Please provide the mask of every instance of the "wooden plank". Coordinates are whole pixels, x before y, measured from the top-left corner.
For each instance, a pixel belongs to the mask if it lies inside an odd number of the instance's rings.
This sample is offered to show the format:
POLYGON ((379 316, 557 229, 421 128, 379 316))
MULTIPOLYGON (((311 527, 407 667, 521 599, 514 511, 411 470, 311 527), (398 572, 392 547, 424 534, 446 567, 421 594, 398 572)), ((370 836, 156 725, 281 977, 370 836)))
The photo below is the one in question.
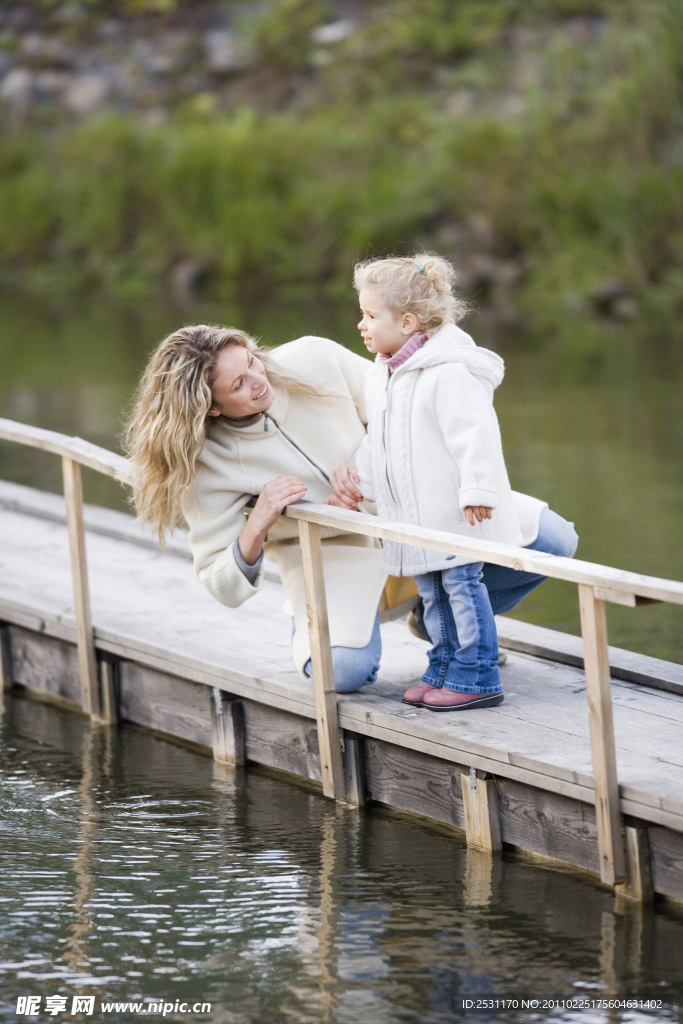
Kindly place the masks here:
POLYGON ((12 655, 12 673, 14 682, 30 690, 60 699, 80 708, 80 691, 78 658, 75 646, 53 638, 31 632, 12 625, 9 629, 10 634, 12 655))
MULTIPOLYGON (((516 651, 571 666, 583 667, 583 645, 580 637, 513 619, 507 616, 496 616, 499 645, 507 650, 516 651)), ((683 665, 670 662, 615 647, 608 646, 609 660, 612 678, 683 695, 683 665)))
POLYGON ((628 607, 636 608, 636 597, 634 593, 621 592, 608 587, 604 586, 602 587, 595 587, 594 591, 596 599, 606 602, 614 603, 628 607))
MULTIPOLYGON (((651 577, 508 545, 465 539, 461 536, 406 524, 396 524, 365 514, 309 502, 300 502, 288 507, 283 514, 300 521, 398 541, 452 554, 472 555, 485 561, 573 582, 606 588, 611 600, 621 601, 619 594, 683 604, 683 583, 651 577)), ((64 460, 76 462, 108 475, 124 479, 130 468, 126 459, 83 440, 0 418, 0 438, 59 454, 64 460)))
POLYGON ((432 756, 376 740, 366 740, 364 744, 366 789, 368 798, 391 807, 410 812, 463 830, 465 823, 461 788, 459 782, 459 777, 462 767, 438 759, 432 756))
POLYGON ((215 760, 237 766, 243 766, 246 762, 244 718, 242 702, 228 697, 219 689, 214 687, 212 691, 211 709, 212 713, 212 737, 213 755, 215 760))
POLYGON ((365 806, 366 801, 365 784, 363 738, 355 733, 348 732, 343 735, 344 745, 345 803, 360 809, 365 806))
POLYGON ((488 562, 571 582, 603 587, 619 593, 634 594, 683 605, 683 582, 652 577, 583 561, 493 542, 467 539, 460 535, 406 524, 397 524, 366 514, 306 501, 289 505, 283 514, 298 520, 374 537, 388 539, 450 554, 473 556, 488 562))
POLYGON ((547 857, 598 872, 600 865, 594 807, 580 799, 573 799, 506 778, 497 778, 500 795, 499 800, 502 842, 547 857))
MULTIPOLYGON (((346 729, 425 751, 455 762, 472 764, 481 769, 591 804, 593 800, 592 775, 566 771, 539 758, 538 754, 523 755, 519 751, 520 744, 526 744, 523 721, 512 722, 506 732, 497 735, 496 742, 504 745, 496 750, 458 736, 455 722, 450 727, 446 719, 406 710, 398 701, 374 697, 370 691, 356 696, 347 695, 340 698, 340 722, 346 729)), ((310 692, 302 689, 287 697, 288 687, 257 676, 202 664, 197 658, 188 658, 179 650, 173 650, 174 637, 170 637, 162 656, 154 653, 154 645, 127 644, 122 636, 118 642, 108 641, 106 630, 97 645, 118 657, 139 660, 141 665, 157 669, 164 673, 205 683, 306 716, 314 716, 310 692)), ((622 809, 635 817, 682 830, 681 803, 668 804, 650 787, 639 788, 622 783, 622 809)), ((13 606, 3 606, 2 615, 14 614, 17 620, 36 629, 62 635, 66 624, 58 616, 50 617, 13 606)), ((559 750, 571 746, 570 738, 543 728, 550 750, 554 746, 559 750)), ((544 679, 529 679, 529 694, 542 695, 544 679)), ((648 701, 670 701, 675 699, 645 694, 648 701)), ((675 774, 668 789, 676 791, 675 774)), ((401 646, 396 657, 405 657, 401 646)), ((466 720, 477 725, 481 718, 466 720)), ((653 759, 641 757, 644 765, 653 759)), ((590 769, 589 749, 586 769, 590 769)), ((392 632, 399 632, 398 627, 390 627, 392 632)))
POLYGON ((623 896, 627 897, 642 903, 653 903, 653 890, 648 833, 647 827, 628 825, 624 828, 625 838, 626 870, 626 880, 616 886, 616 891, 623 896))
POLYGON ((0 693, 11 689, 13 684, 12 673, 11 642, 9 628, 6 624, 0 624, 0 693))
MULTIPOLYGON (((84 518, 86 534, 95 534, 155 551, 161 550, 159 540, 150 524, 143 524, 133 516, 117 510, 85 503, 84 508, 84 518)), ((22 485, 0 480, 0 508, 26 514, 49 522, 66 523, 66 510, 63 496, 50 493, 22 485)), ((178 525, 166 540, 164 552, 190 562, 192 558, 187 530, 178 525)), ((276 564, 265 560, 263 578, 280 584, 280 576, 276 564)))
POLYGON ((101 709, 94 638, 92 623, 83 516, 83 498, 80 465, 69 458, 63 458, 62 462, 66 505, 77 633, 77 640, 81 685, 81 695, 82 708, 87 714, 99 716, 101 709))
POLYGON ((496 781, 472 767, 469 772, 460 774, 464 812, 467 844, 480 850, 491 852, 502 850, 500 818, 496 781))
POLYGON ((318 732, 314 721, 297 715, 285 713, 268 705, 245 701, 244 708, 246 755, 248 761, 290 773, 314 782, 321 782, 318 732))
POLYGON ((579 596, 584 652, 584 658, 594 776, 596 817, 600 855, 600 873, 603 881, 612 885, 625 879, 625 866, 611 698, 611 686, 607 647, 607 631, 604 601, 596 600, 592 587, 579 585, 579 596))
POLYGON ((299 526, 312 662, 313 682, 319 738, 323 791, 325 796, 343 800, 344 794, 344 771, 341 752, 341 738, 337 714, 337 703, 331 653, 320 534, 320 528, 302 520, 299 526))
MULTIPOLYGON (((461 738, 458 734, 462 729, 460 723, 449 724, 444 715, 443 719, 423 713, 411 713, 412 719, 403 721, 404 712, 400 711, 389 715, 389 709, 403 707, 399 704, 371 697, 373 690, 353 698, 344 696, 340 700, 340 714, 345 728, 408 744, 413 742, 410 734, 416 730, 427 739, 431 737, 433 743, 432 750, 442 756, 471 763, 461 752, 465 750, 480 756, 475 765, 496 772, 501 772, 515 778, 522 778, 527 769, 529 774, 525 776, 530 784, 547 784, 537 775, 550 773, 554 778, 572 783, 567 789, 551 781, 550 787, 589 802, 593 799, 580 789, 573 788, 573 782, 580 786, 592 784, 589 774, 562 771, 552 764, 553 748, 564 757, 568 752, 568 737, 545 730, 540 730, 548 753, 540 757, 540 748, 534 749, 538 729, 532 733, 523 729, 523 723, 510 723, 505 732, 496 732, 495 739, 498 749, 485 749, 481 743, 476 744, 466 742, 469 736, 482 730, 467 728, 467 735, 461 738), (395 734, 392 738, 384 727, 389 730, 397 730, 404 735, 399 739, 395 734), (521 770, 515 771, 501 764, 501 760, 521 770), (381 721, 383 727, 381 732, 374 729, 374 724, 381 721), (375 711, 381 707, 382 718, 378 719, 375 711), (371 723, 367 721, 368 710, 373 714, 371 723), (441 744, 445 744, 452 749, 443 751, 441 744), (429 722, 430 728, 426 729, 422 723, 429 722), (526 755, 520 752, 526 748, 530 752, 526 755), (353 706, 353 718, 344 717, 350 714, 353 706)), ((211 685, 219 685, 226 689, 244 696, 276 702, 284 708, 306 714, 313 714, 306 701, 310 701, 309 691, 302 688, 291 694, 291 701, 284 695, 292 689, 287 685, 279 685, 273 681, 276 677, 262 674, 260 665, 257 661, 249 673, 238 673, 225 666, 221 669, 202 662, 198 657, 187 658, 185 651, 193 637, 170 635, 167 630, 164 638, 149 644, 141 644, 135 636, 127 643, 125 637, 120 637, 120 643, 109 642, 106 637, 113 635, 103 631, 98 643, 101 647, 121 657, 134 657, 143 663, 211 685), (163 659, 159 654, 159 642, 164 644, 163 659)), ((530 678, 527 693, 530 698, 534 692, 536 704, 548 688, 545 684, 552 680, 546 680, 539 674, 536 680, 530 678)), ((163 560, 147 567, 151 587, 161 593, 170 589, 161 577, 157 582, 154 573, 167 562, 163 560)), ((652 802, 652 788, 645 786, 642 797, 634 791, 629 793, 629 798, 642 803, 651 802, 653 807, 658 806, 658 801, 652 802)), ((122 563, 117 551, 115 555, 108 554, 109 544, 105 549, 107 562, 127 573, 126 562, 122 563)), ((646 820, 665 820, 631 805, 628 809, 630 813, 640 817, 644 815, 646 820)), ((64 629, 64 621, 55 616, 48 628, 64 629)), ((206 643, 207 622, 202 618, 201 645, 206 643)), ((481 716, 467 720, 473 725, 485 724, 484 712, 481 716)), ((524 715, 528 716, 534 705, 525 701, 521 707, 524 715)), ((36 615, 36 628, 45 628, 46 618, 36 615)), ((134 624, 138 625, 137 607, 130 606, 134 624)), ((108 568, 107 585, 111 590, 113 568, 108 568)), ((172 599, 177 603, 177 584, 173 581, 172 599)), ((164 606, 159 608, 157 618, 162 621, 165 616, 164 606)), ((400 645, 396 657, 404 659, 404 645, 400 645)), ((512 706, 516 698, 511 697, 501 709, 512 706)), ((536 669, 540 674, 545 670, 541 662, 536 669)), ((221 631, 225 635, 225 624, 219 620, 221 631)), ((548 699, 552 704, 555 694, 549 692, 548 699)), ((204 609, 201 605, 198 609, 204 617, 204 609)), ((249 643, 252 639, 252 633, 246 635, 249 643)), ((534 669, 534 665, 528 663, 529 670, 534 669)), ((621 797, 626 797, 626 786, 621 797)), ((398 627, 394 627, 393 632, 399 632, 398 627)), ((563 714, 557 721, 567 717, 563 714)), ((578 694, 574 700, 580 701, 578 694)), ((220 614, 226 614, 219 608, 220 614)), ((112 589, 117 593, 117 586, 112 589)), ((588 760, 587 769, 591 768, 588 760)))
POLYGON ((5 419, 0 417, 0 439, 10 441, 56 454, 86 466, 111 477, 124 476, 129 466, 128 460, 123 457, 77 437, 71 437, 49 430, 5 419))
POLYGON ((99 663, 99 671, 101 687, 101 709, 100 720, 107 725, 117 724, 118 718, 119 669, 117 660, 102 658, 99 663))
POLYGON ((486 909, 490 907, 493 893, 493 886, 494 868, 501 858, 493 858, 488 851, 480 849, 473 845, 468 845, 466 855, 466 863, 463 891, 465 907, 486 909))
POLYGON ((208 749, 212 749, 212 724, 209 698, 210 692, 207 687, 187 682, 137 665, 123 660, 119 667, 119 719, 147 727, 208 749))
MULTIPOLYGON (((306 716, 313 716, 312 687, 290 668, 288 620, 280 614, 282 590, 266 585, 244 609, 226 610, 201 591, 189 567, 179 560, 99 537, 89 537, 88 552, 99 648, 174 675, 216 686, 245 698, 268 702, 306 716), (269 622, 267 649, 262 644, 262 622, 269 622)), ((423 645, 412 639, 402 623, 383 627, 385 652, 380 681, 364 693, 339 697, 340 724, 346 729, 433 754, 591 802, 592 773, 586 711, 579 716, 584 694, 570 692, 584 685, 581 674, 547 663, 512 658, 504 670, 514 682, 503 706, 471 716, 433 716, 427 712, 399 710, 404 667, 422 661, 423 645), (575 727, 581 718, 585 739, 580 742, 575 727), (555 692, 561 676, 562 694, 555 692), (372 696, 381 689, 385 697, 372 696)), ((19 575, 23 602, 34 602, 34 627, 68 636, 69 577, 67 540, 56 526, 2 514, 4 543, 0 558, 0 590, 3 609, 19 575), (63 548, 59 570, 45 578, 44 561, 63 548)), ((645 820, 681 828, 681 772, 635 751, 639 733, 639 714, 629 713, 621 724, 615 707, 617 725, 628 724, 628 736, 618 735, 623 811, 645 820), (625 739, 634 752, 624 756, 625 739)), ((671 721, 661 720, 661 747, 668 750, 679 733, 673 715, 681 704, 671 703, 671 721)), ((676 700, 647 694, 638 700, 676 700)))
POLYGON ((658 893, 679 900, 683 899, 683 835, 675 833, 658 826, 649 826, 648 833, 652 878, 654 890, 658 893))

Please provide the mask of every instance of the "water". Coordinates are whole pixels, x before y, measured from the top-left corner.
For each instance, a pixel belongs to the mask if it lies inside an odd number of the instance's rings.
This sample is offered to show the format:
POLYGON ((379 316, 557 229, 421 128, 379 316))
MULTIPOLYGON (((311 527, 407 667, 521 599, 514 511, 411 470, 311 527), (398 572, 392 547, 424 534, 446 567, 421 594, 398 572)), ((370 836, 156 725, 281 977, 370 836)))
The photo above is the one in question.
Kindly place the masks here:
MULTIPOLYGON (((538 999, 539 1008, 505 1012, 504 1021, 574 1020, 583 1022, 680 1020, 683 995, 683 915, 623 901, 580 876, 466 850, 459 838, 373 808, 360 813, 338 807, 314 793, 261 773, 236 774, 201 755, 132 728, 92 729, 87 720, 14 694, 7 700, 0 757, 3 885, 0 896, 0 1017, 5 1020, 140 1019, 132 1012, 100 1013, 100 1001, 155 1003, 211 1003, 211 1011, 188 1016, 218 1024, 451 1022, 465 1017, 479 1021, 496 1017, 462 1012, 463 998, 538 999), (620 1011, 543 1009, 542 1000, 652 999, 654 1007, 620 1011), (40 996, 40 1017, 16 1017, 19 996, 40 996), (75 995, 96 997, 95 1016, 70 1016, 75 995), (45 999, 56 996, 67 998, 67 1012, 46 1016, 45 999)), ((168 1019, 189 1019, 173 1010, 168 1019)))
MULTIPOLYGON (((683 580, 683 419, 681 412, 683 349, 679 344, 625 327, 605 329, 587 339, 580 329, 570 346, 552 336, 539 343, 519 332, 514 335, 493 328, 482 315, 473 315, 465 325, 479 342, 495 348, 506 358, 506 378, 495 398, 512 485, 545 499, 556 511, 575 522, 581 538, 578 557, 648 574, 683 580)), ((302 292, 301 296, 271 297, 218 307, 177 310, 169 305, 145 303, 132 308, 80 303, 56 308, 4 300, 0 312, 0 415, 81 436, 109 448, 116 447, 125 411, 149 352, 165 334, 185 322, 223 322, 245 328, 271 346, 305 333, 325 334, 358 350, 357 313, 354 297, 323 303, 302 292)), ((683 607, 660 605, 633 610, 609 605, 608 624, 612 644, 683 663, 683 607)), ((551 581, 526 600, 515 616, 572 633, 580 632, 576 586, 551 581)), ((51 490, 61 489, 59 461, 52 456, 8 445, 0 446, 0 477, 51 490)), ((85 473, 86 499, 123 508, 126 500, 116 484, 96 474, 85 473)))

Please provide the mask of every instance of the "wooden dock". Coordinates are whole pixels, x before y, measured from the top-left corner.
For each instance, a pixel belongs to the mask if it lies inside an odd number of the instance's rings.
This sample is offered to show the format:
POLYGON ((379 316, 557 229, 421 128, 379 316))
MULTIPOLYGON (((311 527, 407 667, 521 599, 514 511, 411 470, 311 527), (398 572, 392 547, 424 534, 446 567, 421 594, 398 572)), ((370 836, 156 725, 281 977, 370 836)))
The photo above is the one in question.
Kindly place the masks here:
MULTIPOLYGON (((605 878, 596 819, 596 783, 581 639, 502 618, 498 634, 510 657, 501 671, 506 700, 499 708, 443 715, 402 705, 400 695, 423 671, 427 645, 411 636, 403 619, 381 627, 384 651, 379 682, 358 693, 337 697, 336 712, 341 733, 345 799, 360 806, 371 800, 464 831, 469 844, 495 853, 504 846, 583 868, 605 878)), ((315 690, 291 665, 289 619, 281 612, 285 594, 273 568, 257 596, 235 611, 218 605, 197 584, 183 535, 163 554, 129 515, 86 507, 88 577, 98 674, 100 717, 109 722, 128 721, 203 748, 218 760, 240 765, 251 761, 320 784, 323 780, 315 690)), ((683 667, 610 648, 611 692, 623 846, 626 864, 622 893, 646 901, 657 895, 683 900, 683 667)), ((64 499, 3 482, 0 491, 0 626, 3 687, 19 685, 32 695, 83 709, 71 559, 64 499)))

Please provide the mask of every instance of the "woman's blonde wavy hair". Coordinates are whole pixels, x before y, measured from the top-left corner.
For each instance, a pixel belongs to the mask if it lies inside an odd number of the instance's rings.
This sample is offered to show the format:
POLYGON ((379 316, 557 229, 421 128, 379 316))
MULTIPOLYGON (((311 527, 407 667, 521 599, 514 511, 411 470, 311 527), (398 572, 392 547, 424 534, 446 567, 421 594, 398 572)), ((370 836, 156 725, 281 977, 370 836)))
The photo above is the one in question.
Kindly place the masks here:
POLYGON ((272 384, 304 398, 315 398, 332 393, 323 388, 293 377, 282 370, 266 349, 260 348, 253 338, 238 329, 207 325, 195 325, 181 328, 164 339, 153 353, 137 389, 124 437, 124 447, 132 466, 128 480, 133 490, 132 502, 141 521, 151 523, 163 545, 165 537, 181 519, 180 504, 183 492, 194 481, 198 457, 205 439, 208 414, 212 406, 212 391, 217 356, 222 349, 231 345, 242 346, 259 357, 272 384))
POLYGON ((391 257, 383 259, 372 259, 356 264, 354 272, 354 285, 357 291, 367 288, 380 290, 395 317, 410 312, 416 316, 421 330, 430 336, 444 324, 459 322, 469 311, 468 304, 452 292, 456 283, 456 275, 453 267, 449 261, 437 255, 424 252, 408 257, 391 257))

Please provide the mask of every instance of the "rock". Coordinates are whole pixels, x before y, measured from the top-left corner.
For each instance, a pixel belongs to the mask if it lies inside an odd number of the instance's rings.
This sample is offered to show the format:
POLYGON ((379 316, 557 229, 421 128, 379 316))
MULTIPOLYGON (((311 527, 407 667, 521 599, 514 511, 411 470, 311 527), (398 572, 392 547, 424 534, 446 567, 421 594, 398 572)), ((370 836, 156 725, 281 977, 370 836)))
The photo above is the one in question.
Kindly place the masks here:
POLYGON ((630 320, 637 316, 639 311, 638 305, 625 283, 617 279, 612 279, 604 282, 593 291, 590 297, 595 309, 602 314, 620 320, 630 320))
POLYGON ((3 23, 5 26, 20 32, 30 31, 36 25, 36 12, 28 5, 17 7, 13 7, 5 12, 3 12, 3 23))
POLYGON ((101 106, 108 97, 110 89, 110 83, 105 76, 98 74, 88 74, 73 79, 68 86, 64 95, 64 103, 71 110, 77 113, 89 113, 101 106))
POLYGON ((511 94, 502 98, 497 105, 497 109, 500 116, 506 119, 515 119, 523 116, 526 112, 528 107, 526 99, 520 95, 511 94))
POLYGON ((311 33, 311 40, 318 45, 331 45, 339 42, 351 35, 355 30, 355 26, 354 22, 348 19, 342 19, 313 29, 311 33))
POLYGON ((488 252, 503 255, 505 252, 505 246, 498 232, 489 218, 484 213, 474 213, 468 218, 467 225, 470 238, 476 246, 488 252))
POLYGON ((496 259, 484 254, 474 254, 471 259, 469 269, 475 283, 482 285, 496 285, 504 287, 510 287, 521 277, 521 267, 516 261, 509 259, 496 259))
POLYGON ((592 300, 598 309, 602 311, 609 311, 609 308, 618 300, 622 299, 628 295, 628 291, 623 282, 615 279, 605 281, 596 288, 594 290, 591 295, 592 300))
POLYGON ((57 8, 52 15, 52 20, 57 23, 66 24, 75 24, 84 21, 88 18, 88 10, 83 4, 76 2, 68 2, 57 8))
POLYGON ((38 101, 53 101, 60 98, 69 81, 68 75, 63 72, 45 71, 35 73, 34 80, 34 98, 38 101))
POLYGON ((207 60, 207 70, 214 75, 228 75, 241 72, 251 63, 250 56, 244 44, 236 37, 235 33, 229 30, 222 29, 207 31, 204 36, 204 43, 207 60))
POLYGON ((317 67, 325 67, 334 62, 334 56, 326 49, 317 49, 312 51, 310 58, 312 64, 317 67))
POLYGON ((125 26, 122 20, 111 18, 102 22, 99 26, 97 30, 98 35, 107 42, 116 42, 123 39, 125 35, 125 26))
POLYGON ((190 305, 196 298, 196 293, 208 276, 209 268, 207 264, 188 258, 179 260, 171 266, 169 275, 171 290, 175 301, 180 305, 190 305))
POLYGON ((611 312, 613 317, 617 319, 626 321, 631 320, 638 316, 640 309, 635 299, 629 296, 625 296, 616 301, 613 306, 611 312))
POLYGON ((185 72, 191 64, 195 49, 195 36, 189 31, 175 31, 166 33, 159 38, 147 55, 146 64, 149 71, 156 75, 168 75, 185 72))
POLYGON ((476 105, 476 94, 473 88, 464 87, 459 89, 449 97, 445 104, 445 109, 447 113, 457 117, 465 117, 473 113, 476 105))
POLYGON ((46 37, 34 32, 24 36, 19 47, 19 57, 22 63, 35 68, 53 68, 68 69, 74 66, 76 56, 62 40, 52 37, 46 37))
POLYGON ((0 99, 13 108, 16 113, 24 113, 30 106, 33 98, 34 82, 34 73, 24 68, 15 68, 7 74, 0 85, 0 99))

